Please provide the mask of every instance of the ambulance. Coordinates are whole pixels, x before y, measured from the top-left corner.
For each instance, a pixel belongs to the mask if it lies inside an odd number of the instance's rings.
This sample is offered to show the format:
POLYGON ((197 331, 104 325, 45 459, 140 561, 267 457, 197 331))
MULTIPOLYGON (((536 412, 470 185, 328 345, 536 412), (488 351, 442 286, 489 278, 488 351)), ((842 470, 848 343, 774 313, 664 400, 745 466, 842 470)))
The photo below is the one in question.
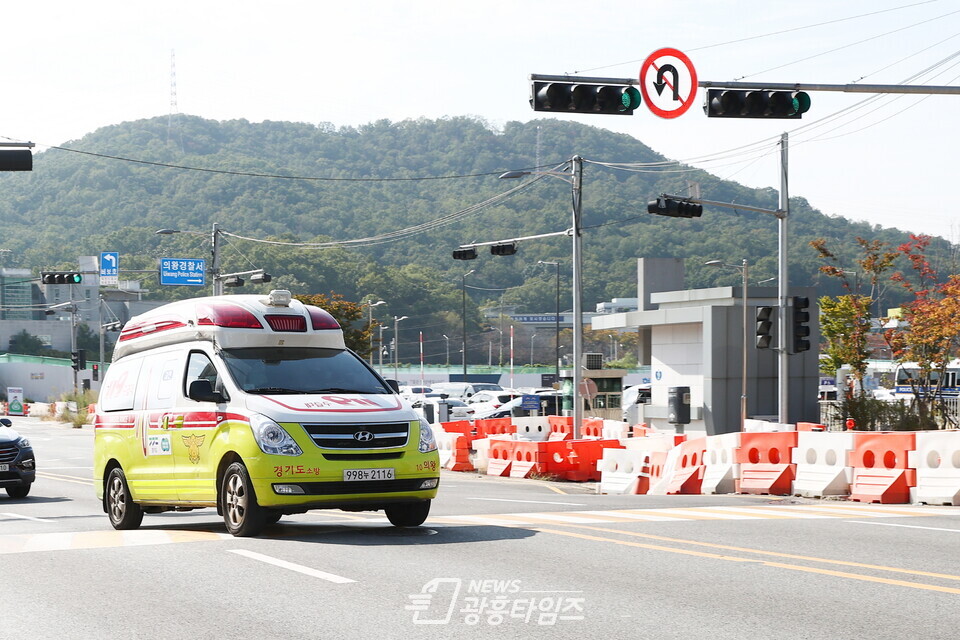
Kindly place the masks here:
POLYGON ((436 442, 429 425, 365 361, 346 347, 340 324, 327 311, 294 300, 288 290, 275 290, 266 295, 235 295, 199 298, 167 304, 131 319, 122 329, 97 402, 94 429, 94 481, 96 492, 114 529, 137 529, 145 514, 215 507, 234 536, 254 536, 284 515, 331 508, 353 511, 383 510, 393 526, 408 527, 423 524, 438 490, 440 468, 436 442))

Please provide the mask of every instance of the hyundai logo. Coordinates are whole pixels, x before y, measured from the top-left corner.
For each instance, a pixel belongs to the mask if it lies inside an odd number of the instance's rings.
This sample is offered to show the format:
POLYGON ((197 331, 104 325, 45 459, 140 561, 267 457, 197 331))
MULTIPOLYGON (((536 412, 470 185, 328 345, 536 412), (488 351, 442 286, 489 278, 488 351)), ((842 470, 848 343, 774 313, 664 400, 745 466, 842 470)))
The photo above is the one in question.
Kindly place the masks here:
POLYGON ((368 431, 358 431, 353 434, 354 439, 360 442, 370 442, 374 440, 375 436, 372 432, 368 431))

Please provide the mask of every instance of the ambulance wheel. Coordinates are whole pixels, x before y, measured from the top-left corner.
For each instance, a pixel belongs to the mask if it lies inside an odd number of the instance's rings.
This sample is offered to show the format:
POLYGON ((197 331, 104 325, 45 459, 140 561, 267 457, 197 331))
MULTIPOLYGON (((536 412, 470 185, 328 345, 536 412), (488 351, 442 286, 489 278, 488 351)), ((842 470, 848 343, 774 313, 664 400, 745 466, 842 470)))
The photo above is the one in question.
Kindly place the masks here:
POLYGON ((228 532, 237 537, 249 537, 258 535, 267 524, 268 516, 267 511, 258 504, 247 470, 241 462, 234 462, 225 471, 220 494, 221 506, 226 527, 228 532))
POLYGON ((409 503, 402 503, 386 506, 384 510, 387 517, 391 524, 397 527, 415 527, 421 525, 426 519, 430 510, 431 500, 409 503))
POLYGON ((109 474, 106 486, 105 499, 108 516, 112 526, 118 530, 136 529, 140 526, 144 513, 141 507, 133 501, 123 472, 120 467, 116 467, 109 474))

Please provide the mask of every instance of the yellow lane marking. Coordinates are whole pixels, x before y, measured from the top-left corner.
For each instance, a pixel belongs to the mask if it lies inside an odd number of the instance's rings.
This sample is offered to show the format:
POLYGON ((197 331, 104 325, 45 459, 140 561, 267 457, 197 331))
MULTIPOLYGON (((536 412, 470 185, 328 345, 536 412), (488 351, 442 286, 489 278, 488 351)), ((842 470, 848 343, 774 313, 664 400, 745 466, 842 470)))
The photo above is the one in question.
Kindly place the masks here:
POLYGON ((86 478, 75 476, 56 474, 52 474, 48 472, 42 472, 38 471, 36 475, 43 478, 80 484, 88 485, 93 485, 93 481, 92 478, 86 478))
POLYGON ((949 580, 960 581, 960 576, 956 575, 931 572, 840 560, 742 547, 662 536, 584 525, 569 525, 576 528, 627 536, 710 548, 727 551, 735 551, 745 553, 828 564, 921 576, 949 580))
MULTIPOLYGON (((818 574, 897 586, 955 594, 960 594, 960 588, 956 588, 884 578, 784 563, 736 557, 711 553, 677 548, 582 534, 575 532, 540 528, 536 531, 598 542, 608 542, 621 545, 692 556, 736 562, 747 562, 791 570, 818 574)), ((908 573, 917 573, 917 575, 926 575, 922 573, 899 570, 908 573)))
POLYGON ((17 534, 0 536, 0 554, 8 554, 39 551, 50 551, 152 545, 232 539, 231 535, 212 532, 177 530, 170 531, 142 529, 144 530, 67 532, 36 534, 17 534))
POLYGON ((564 495, 568 495, 568 493, 557 487, 550 485, 545 485, 546 487, 547 488, 559 494, 564 495))

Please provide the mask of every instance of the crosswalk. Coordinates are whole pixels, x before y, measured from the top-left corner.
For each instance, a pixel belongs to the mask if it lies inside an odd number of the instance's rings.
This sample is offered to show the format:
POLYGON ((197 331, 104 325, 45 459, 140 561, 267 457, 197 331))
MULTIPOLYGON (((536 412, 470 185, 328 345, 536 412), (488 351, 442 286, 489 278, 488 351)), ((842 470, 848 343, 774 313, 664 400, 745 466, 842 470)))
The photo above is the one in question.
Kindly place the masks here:
MULTIPOLYGON (((663 508, 530 512, 430 516, 425 527, 473 526, 541 527, 546 525, 622 524, 732 520, 834 519, 895 518, 952 515, 960 515, 960 509, 948 507, 839 503, 835 504, 806 504, 676 507, 663 508)), ((0 535, 0 555, 33 552, 155 545, 230 540, 231 536, 215 531, 191 529, 142 529, 125 531, 106 530, 74 532, 48 532, 0 535)), ((307 525, 314 533, 342 531, 346 527, 390 526, 387 519, 380 514, 345 514, 327 511, 317 511, 285 519, 282 523, 296 524, 299 535, 304 533, 303 525, 307 525)), ((54 521, 10 513, 0 513, 0 520, 25 519, 42 523, 54 521)), ((214 515, 211 528, 217 527, 214 515)))
POLYGON ((679 508, 567 511, 461 515, 455 516, 436 516, 429 519, 429 524, 519 526, 613 523, 665 522, 724 520, 815 519, 832 519, 910 517, 945 515, 960 515, 960 509, 921 506, 856 504, 845 503, 836 505, 776 505, 714 506, 679 508))

